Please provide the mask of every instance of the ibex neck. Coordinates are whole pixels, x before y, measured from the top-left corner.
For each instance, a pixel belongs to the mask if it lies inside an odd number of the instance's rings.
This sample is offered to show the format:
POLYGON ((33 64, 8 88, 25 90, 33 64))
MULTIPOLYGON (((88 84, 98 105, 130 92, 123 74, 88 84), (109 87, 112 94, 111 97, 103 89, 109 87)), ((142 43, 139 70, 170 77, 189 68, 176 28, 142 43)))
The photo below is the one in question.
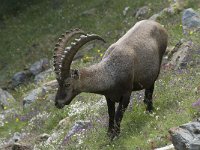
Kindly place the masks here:
POLYGON ((106 72, 106 71, 103 65, 101 64, 97 64, 92 66, 91 66, 87 68, 84 68, 79 71, 80 72, 79 87, 78 86, 80 92, 87 92, 92 93, 103 94, 107 91, 109 90, 112 80, 106 72))

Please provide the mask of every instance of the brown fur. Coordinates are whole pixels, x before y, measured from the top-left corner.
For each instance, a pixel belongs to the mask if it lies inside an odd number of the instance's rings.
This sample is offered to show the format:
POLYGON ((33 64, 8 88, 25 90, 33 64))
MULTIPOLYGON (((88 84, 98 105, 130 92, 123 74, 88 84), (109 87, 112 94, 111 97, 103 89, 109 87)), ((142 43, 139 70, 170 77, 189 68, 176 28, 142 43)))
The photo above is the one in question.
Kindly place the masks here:
POLYGON ((160 66, 163 55, 167 46, 167 34, 163 27, 156 22, 144 20, 144 21, 139 22, 132 28, 120 39, 115 43, 109 47, 104 56, 101 62, 92 66, 88 68, 84 68, 80 70, 80 79, 77 84, 77 90, 81 92, 90 92, 104 94, 109 93, 113 91, 120 93, 124 92, 127 90, 139 90, 147 88, 152 85, 157 78, 160 70, 160 66))
POLYGON ((86 68, 83 68, 78 71, 72 72, 70 77, 66 77, 65 81, 63 81, 63 85, 59 87, 56 98, 56 105, 59 109, 70 103, 75 96, 80 93, 83 92, 95 93, 105 95, 108 104, 109 120, 109 127, 108 131, 112 136, 119 132, 120 127, 120 123, 123 117, 123 113, 128 105, 131 92, 133 91, 145 89, 145 97, 144 101, 147 105, 147 110, 152 112, 152 96, 154 87, 154 83, 158 76, 160 71, 160 67, 163 55, 166 49, 168 36, 164 28, 159 24, 153 21, 148 20, 144 20, 137 23, 122 37, 115 43, 110 46, 106 52, 101 62, 86 68), (115 102, 119 102, 118 108, 115 114, 114 106, 115 102), (67 83, 68 87, 64 87, 67 83), (115 117, 115 123, 113 122, 115 117))

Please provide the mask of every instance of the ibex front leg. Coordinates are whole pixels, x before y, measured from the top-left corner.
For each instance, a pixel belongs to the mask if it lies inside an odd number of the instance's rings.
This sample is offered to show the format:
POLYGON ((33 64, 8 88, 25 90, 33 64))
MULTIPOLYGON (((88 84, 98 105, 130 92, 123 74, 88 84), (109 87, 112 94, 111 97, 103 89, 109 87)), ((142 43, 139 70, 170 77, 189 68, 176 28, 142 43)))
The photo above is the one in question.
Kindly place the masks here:
POLYGON ((147 106, 146 109, 146 111, 152 112, 153 110, 153 104, 152 97, 154 89, 154 85, 152 85, 149 89, 145 89, 145 93, 144 102, 147 106))
POLYGON ((115 130, 116 136, 119 135, 120 131, 120 124, 123 117, 123 115, 130 101, 130 97, 131 93, 129 93, 124 95, 123 95, 119 103, 115 116, 115 122, 116 122, 115 126, 115 130))
POLYGON ((106 98, 107 102, 108 110, 109 118, 109 122, 108 133, 107 131, 109 138, 110 136, 112 140, 114 136, 114 131, 115 133, 114 128, 114 123, 115 109, 115 102, 112 101, 108 98, 106 98))

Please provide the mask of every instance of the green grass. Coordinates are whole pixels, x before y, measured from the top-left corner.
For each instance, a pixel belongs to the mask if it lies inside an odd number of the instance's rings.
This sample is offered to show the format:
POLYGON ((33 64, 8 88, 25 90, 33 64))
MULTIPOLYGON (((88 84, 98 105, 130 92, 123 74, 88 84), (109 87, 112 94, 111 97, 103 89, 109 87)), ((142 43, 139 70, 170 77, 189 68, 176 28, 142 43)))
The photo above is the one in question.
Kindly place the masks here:
POLYGON ((4 138, 9 137, 15 132, 20 132, 22 128, 23 129, 27 124, 27 122, 16 122, 16 121, 14 118, 12 121, 6 122, 4 126, 2 127, 0 127, 0 137, 4 138))
MULTIPOLYGON (((87 0, 83 1, 63 0, 58 1, 54 0, 45 0, 26 3, 22 7, 17 4, 13 10, 0 8, 0 12, 5 15, 0 17, 3 22, 0 26, 0 85, 4 85, 10 80, 14 73, 28 67, 35 61, 43 57, 51 58, 54 45, 60 34, 66 30, 78 27, 83 29, 88 32, 93 32, 98 34, 105 38, 107 42, 105 45, 97 44, 97 48, 93 48, 82 60, 74 63, 72 67, 78 68, 87 66, 93 64, 101 59, 100 54, 104 52, 108 46, 124 34, 137 21, 134 16, 134 11, 141 6, 148 5, 151 9, 151 15, 157 13, 170 4, 167 0, 146 0, 135 1, 127 0, 123 1, 105 0, 93 1, 87 0), (83 15, 84 11, 95 8, 95 14, 89 15, 83 15), (130 7, 125 17, 123 11, 126 6, 130 7), (9 14, 4 13, 9 10, 9 14), (88 61, 87 57, 91 58, 88 61)), ((192 120, 195 118, 200 117, 198 108, 193 108, 192 103, 196 101, 199 97, 194 90, 200 84, 200 69, 197 67, 189 67, 188 69, 181 72, 170 70, 162 70, 159 78, 156 84, 154 95, 154 102, 155 110, 153 114, 148 114, 144 113, 145 107, 143 103, 134 103, 132 110, 128 109, 126 112, 121 125, 121 135, 111 143, 106 135, 108 114, 106 106, 100 109, 91 110, 89 106, 82 114, 70 117, 69 122, 64 128, 63 138, 72 126, 76 120, 82 120, 92 119, 93 128, 84 133, 83 144, 77 144, 78 137, 72 137, 71 142, 66 145, 67 149, 77 149, 77 145, 81 149, 126 150, 137 149, 148 150, 152 148, 165 146, 170 143, 168 131, 171 127, 177 126, 192 120)), ((48 102, 41 98, 29 107, 23 110, 21 108, 24 94, 33 89, 39 86, 29 83, 16 88, 15 91, 10 91, 16 99, 17 103, 10 106, 18 111, 18 116, 26 116, 31 112, 46 112, 51 115, 39 128, 36 123, 35 128, 30 129, 31 132, 37 134, 47 133, 51 134, 53 130, 59 130, 57 127, 59 121, 66 117, 69 117, 70 107, 66 107, 62 110, 55 109, 53 102, 48 102)), ((195 46, 194 49, 199 49, 199 33, 193 33, 185 36, 182 31, 181 20, 181 13, 171 16, 164 16, 159 21, 167 29, 169 36, 169 45, 173 46, 182 38, 193 41, 195 46)), ((0 137, 7 137, 18 131, 27 127, 28 121, 16 121, 15 117, 10 116, 6 125, 0 128, 0 137)), ((89 94, 84 93, 73 100, 72 105, 78 101, 87 104, 91 103, 91 106, 101 98, 99 95, 89 94)), ((198 8, 199 4, 198 0, 190 0, 189 7, 198 8)), ((193 58, 197 60, 200 59, 200 55, 194 55, 193 58)), ((50 81, 56 77, 51 76, 45 81, 50 81)), ((54 146, 58 146, 55 142, 54 146)), ((40 148, 45 150, 45 147, 40 148)))

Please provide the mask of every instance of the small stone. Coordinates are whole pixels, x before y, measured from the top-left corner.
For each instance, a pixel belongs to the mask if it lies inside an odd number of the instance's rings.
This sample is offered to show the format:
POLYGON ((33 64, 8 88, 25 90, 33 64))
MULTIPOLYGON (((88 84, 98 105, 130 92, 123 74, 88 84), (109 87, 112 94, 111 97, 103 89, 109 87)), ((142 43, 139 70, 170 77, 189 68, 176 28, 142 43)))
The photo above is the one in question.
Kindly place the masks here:
POLYGON ((18 142, 21 138, 21 134, 19 132, 15 132, 13 136, 10 140, 9 143, 13 143, 18 142))
POLYGON ((123 11, 123 15, 126 16, 127 13, 130 8, 131 7, 125 7, 123 11))
POLYGON ((23 104, 25 107, 29 105, 35 101, 40 97, 42 97, 46 95, 46 91, 45 87, 40 87, 31 91, 25 96, 23 100, 23 104))
POLYGON ((34 81, 36 83, 42 82, 43 81, 47 78, 49 78, 47 77, 54 74, 54 73, 52 69, 51 68, 47 70, 40 73, 35 76, 34 81))
POLYGON ((14 137, 11 137, 8 143, 11 144, 18 142, 27 135, 24 133, 15 132, 13 136, 14 137))
POLYGON ((11 103, 15 102, 15 100, 13 96, 8 92, 4 90, 3 91, 0 87, 0 111, 1 109, 5 110, 5 108, 9 106, 11 103))
POLYGON ((70 119, 71 118, 67 117, 63 119, 59 122, 58 127, 59 128, 63 128, 63 127, 68 125, 70 121, 70 119))
POLYGON ((20 71, 22 72, 18 72, 15 74, 14 75, 12 78, 12 87, 17 87, 19 85, 24 83, 31 77, 31 73, 28 71, 20 71))
POLYGON ((57 90, 58 86, 58 84, 57 80, 53 80, 48 82, 47 82, 42 85, 42 86, 46 91, 57 90))
POLYGON ((199 94, 200 92, 200 85, 198 86, 194 89, 194 90, 196 94, 199 94))
POLYGON ((153 20, 154 21, 158 20, 161 16, 159 13, 157 14, 155 14, 150 17, 149 20, 153 20))
POLYGON ((81 131, 81 130, 89 128, 90 125, 91 127, 91 121, 90 120, 82 121, 84 120, 79 120, 78 122, 77 120, 72 128, 68 133, 67 137, 69 137, 75 134, 76 133, 81 131))
POLYGON ((94 8, 87 10, 81 13, 81 15, 86 16, 88 16, 95 15, 96 11, 96 9, 94 8))
POLYGON ((32 149, 31 146, 24 143, 20 143, 22 142, 18 143, 14 143, 12 146, 12 150, 31 150, 32 149))
POLYGON ((156 150, 174 150, 174 148, 173 144, 160 148, 153 149, 156 150))
POLYGON ((51 136, 48 134, 44 133, 40 135, 39 135, 37 139, 39 140, 37 141, 45 141, 51 136))
POLYGON ((136 16, 136 19, 140 20, 148 18, 150 13, 150 8, 148 6, 144 6, 140 8, 139 8, 137 12, 136 13, 135 18, 136 16))

